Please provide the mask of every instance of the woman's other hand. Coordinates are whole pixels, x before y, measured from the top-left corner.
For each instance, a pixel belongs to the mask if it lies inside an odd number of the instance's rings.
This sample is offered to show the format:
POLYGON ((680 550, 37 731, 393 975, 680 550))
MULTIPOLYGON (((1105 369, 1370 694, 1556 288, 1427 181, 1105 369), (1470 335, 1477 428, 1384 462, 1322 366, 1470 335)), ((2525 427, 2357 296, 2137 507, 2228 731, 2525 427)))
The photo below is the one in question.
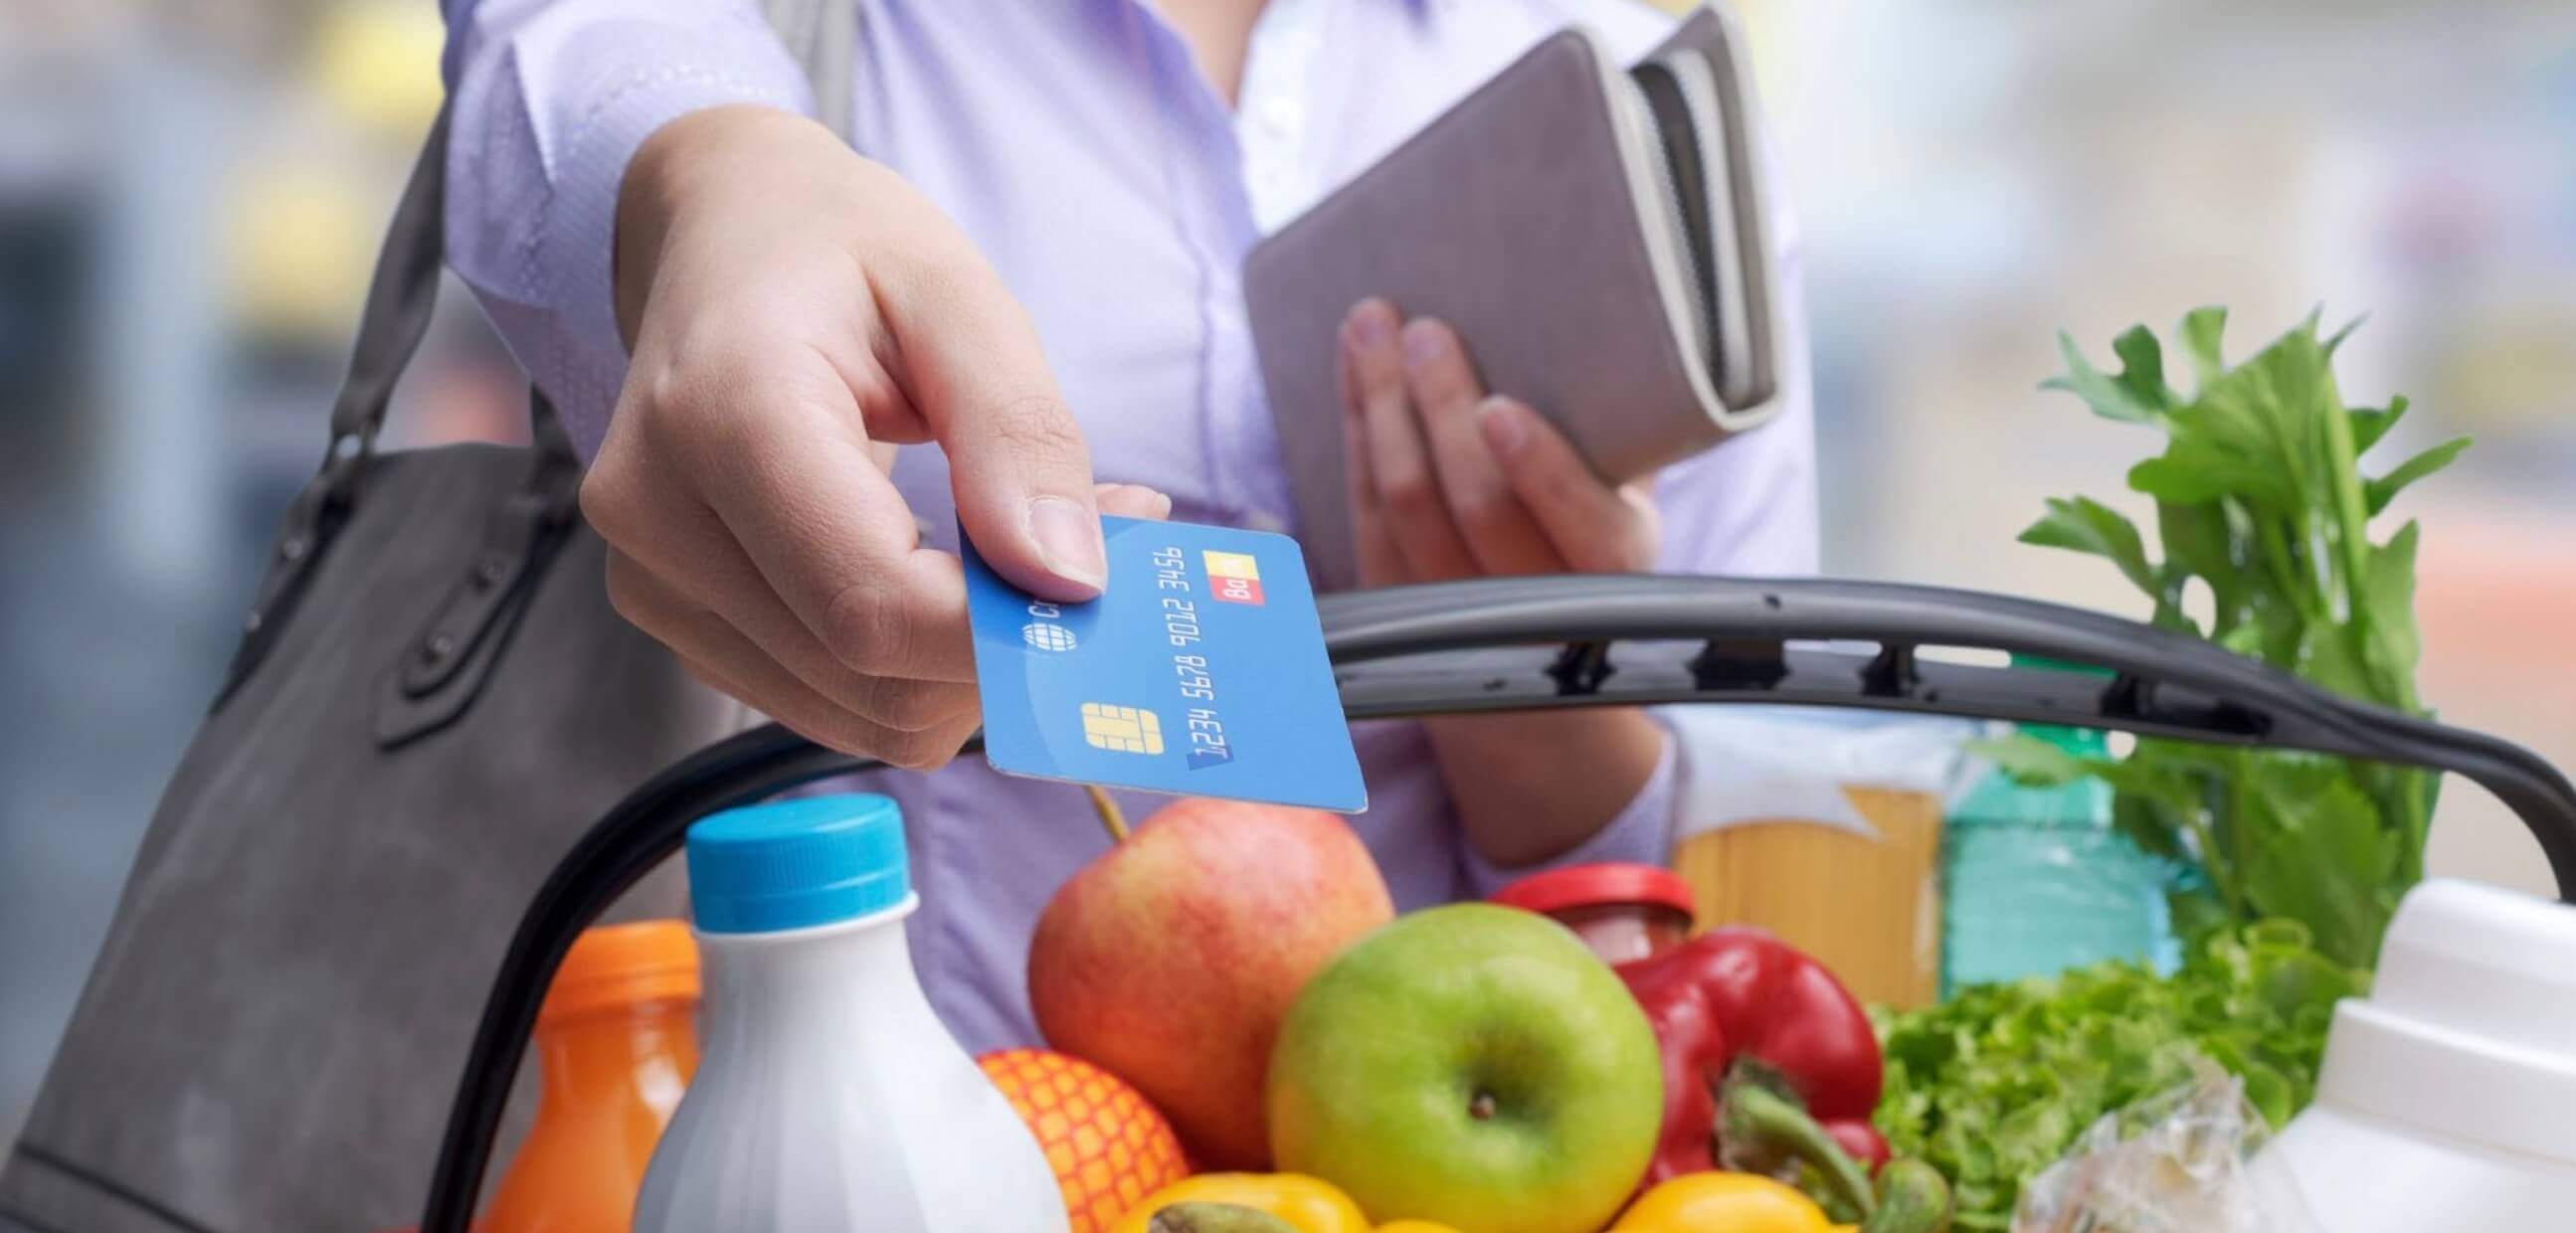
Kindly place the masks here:
MULTIPOLYGON (((1611 486, 1598 477, 1563 436, 1529 408, 1508 398, 1487 396, 1456 333, 1432 318, 1402 322, 1393 306, 1373 298, 1353 307, 1342 325, 1338 358, 1345 409, 1346 457, 1360 577, 1366 587, 1501 575, 1646 571, 1655 564, 1660 526, 1643 486, 1611 486)), ((1598 832, 1636 798, 1663 754, 1664 732, 1634 707, 1438 719, 1425 723, 1467 838, 1487 860, 1508 868, 1561 855, 1598 832)))
POLYGON ((1426 317, 1404 322, 1386 301, 1371 299, 1354 306, 1342 325, 1339 362, 1345 412, 1346 457, 1360 577, 1369 586, 1501 575, 1645 571, 1654 565, 1659 527, 1650 496, 1641 485, 1615 487, 1602 481, 1561 434, 1528 407, 1504 396, 1487 396, 1457 335, 1445 323, 1426 317))

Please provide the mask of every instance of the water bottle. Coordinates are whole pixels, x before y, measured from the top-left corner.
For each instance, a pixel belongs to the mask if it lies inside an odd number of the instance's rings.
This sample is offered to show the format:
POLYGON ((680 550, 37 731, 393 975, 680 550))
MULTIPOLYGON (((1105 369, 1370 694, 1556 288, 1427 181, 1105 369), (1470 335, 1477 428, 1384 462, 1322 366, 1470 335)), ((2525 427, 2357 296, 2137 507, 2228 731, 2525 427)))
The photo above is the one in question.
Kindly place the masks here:
POLYGON ((779 802, 715 814, 691 827, 685 849, 706 986, 700 1069, 652 1158, 636 1208, 634 1233, 926 1233, 970 1229, 1065 1231, 1069 1226, 1055 1178, 1026 1126, 936 1018, 912 970, 903 921, 914 908, 899 807, 883 796, 844 795, 779 802))
MULTIPOLYGON (((2112 958, 2142 959, 2169 970, 2175 958, 2163 868, 2114 828, 2109 786, 2090 778, 2053 786, 2026 786, 1997 769, 1975 784, 1944 818, 1941 871, 1943 997, 1965 986, 2049 975, 2112 958)), ((2022 724, 2017 731, 2089 760, 2108 756, 2106 737, 2097 730, 2022 724)))

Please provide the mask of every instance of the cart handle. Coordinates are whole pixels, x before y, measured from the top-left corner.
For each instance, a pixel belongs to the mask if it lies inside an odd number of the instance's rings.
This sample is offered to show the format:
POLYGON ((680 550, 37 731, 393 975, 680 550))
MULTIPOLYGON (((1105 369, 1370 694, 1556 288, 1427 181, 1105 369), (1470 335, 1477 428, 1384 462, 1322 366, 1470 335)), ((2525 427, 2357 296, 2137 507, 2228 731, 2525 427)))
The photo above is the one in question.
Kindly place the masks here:
MULTIPOLYGON (((2576 788, 2544 760, 2511 743, 2343 698, 2288 674, 2193 638, 2082 609, 1968 591, 1871 582, 1606 575, 1475 580, 1332 595, 1322 602, 1324 633, 1348 716, 1357 719, 1516 709, 1679 703, 1814 705, 2057 724, 2350 756, 2461 773, 2512 807, 2541 843, 2563 899, 2576 904, 2576 788), (2108 668, 2109 679, 2023 666, 1977 666, 1921 656, 1927 647, 2002 651, 2108 668), (1868 651, 1811 643, 1873 643, 1868 651)), ((825 750, 773 724, 718 742, 666 770, 615 805, 556 866, 523 916, 484 1009, 447 1124, 421 1228, 426 1233, 464 1233, 527 1039, 553 972, 577 935, 648 871, 679 849, 691 821, 814 780, 882 765, 825 750)))

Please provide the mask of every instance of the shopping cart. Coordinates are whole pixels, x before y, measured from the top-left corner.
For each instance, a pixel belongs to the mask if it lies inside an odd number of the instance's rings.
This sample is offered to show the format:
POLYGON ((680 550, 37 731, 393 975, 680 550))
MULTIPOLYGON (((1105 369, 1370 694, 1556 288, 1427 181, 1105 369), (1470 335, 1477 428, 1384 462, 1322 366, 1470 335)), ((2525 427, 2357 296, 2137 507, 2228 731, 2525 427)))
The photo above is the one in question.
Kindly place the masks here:
MULTIPOLYGON (((2563 899, 2576 904, 2576 789, 2551 765, 2512 743, 2341 698, 2279 671, 2190 638, 2085 610, 1971 592, 1892 584, 1654 576, 1606 576, 1484 580, 1342 594, 1323 602, 1323 627, 1346 711, 1351 720, 1586 706, 1730 703, 1829 707, 2069 725, 2221 744, 2308 751, 2453 772, 2478 783, 2513 810, 2539 839, 2563 899), (2008 653, 2099 667, 2110 676, 1963 662, 1939 648, 2008 653)), ((769 725, 708 747, 638 788, 597 822, 553 871, 522 918, 483 1012, 443 1139, 421 1228, 428 1233, 464 1233, 537 1010, 557 966, 576 936, 625 890, 677 850, 692 820, 824 777, 873 768, 769 725)))

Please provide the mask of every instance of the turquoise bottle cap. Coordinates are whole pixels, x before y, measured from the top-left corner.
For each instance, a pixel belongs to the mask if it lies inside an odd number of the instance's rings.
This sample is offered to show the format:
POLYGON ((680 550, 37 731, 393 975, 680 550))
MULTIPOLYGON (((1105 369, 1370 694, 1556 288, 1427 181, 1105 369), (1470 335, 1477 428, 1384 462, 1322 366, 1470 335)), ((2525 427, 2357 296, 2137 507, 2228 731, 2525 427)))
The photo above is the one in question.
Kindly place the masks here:
POLYGON ((766 933, 833 924, 903 905, 911 893, 900 806, 888 796, 848 794, 784 800, 725 811, 703 818, 688 829, 685 849, 695 925, 706 934, 766 933))

